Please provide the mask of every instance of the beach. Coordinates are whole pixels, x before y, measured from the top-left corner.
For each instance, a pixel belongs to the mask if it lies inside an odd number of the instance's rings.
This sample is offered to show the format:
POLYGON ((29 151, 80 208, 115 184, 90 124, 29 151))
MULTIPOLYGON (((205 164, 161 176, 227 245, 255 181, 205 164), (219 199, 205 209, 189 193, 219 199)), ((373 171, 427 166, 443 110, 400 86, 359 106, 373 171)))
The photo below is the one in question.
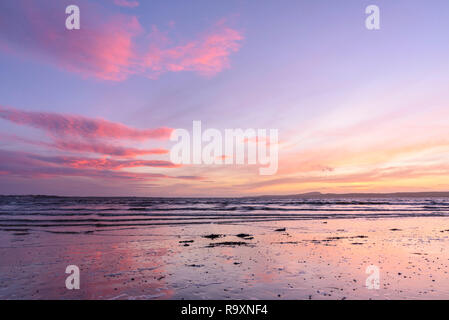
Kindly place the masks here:
MULTIPOLYGON (((72 198, 69 210, 60 204, 68 200, 38 200, 29 199, 3 200, 1 209, 0 236, 0 299, 339 299, 447 299, 449 290, 449 222, 444 211, 445 200, 400 200, 408 203, 381 204, 361 204, 360 200, 349 202, 320 205, 313 211, 303 211, 296 217, 297 211, 289 210, 286 216, 272 216, 280 211, 260 209, 238 215, 239 210, 226 211, 228 219, 205 219, 202 214, 226 215, 223 211, 210 211, 210 205, 219 208, 223 200, 199 200, 195 205, 183 203, 169 204, 170 210, 161 217, 159 207, 167 207, 166 203, 153 204, 153 210, 146 202, 145 209, 139 210, 127 203, 114 214, 107 210, 107 221, 94 221, 99 211, 78 210, 89 206, 77 200, 77 211, 72 198), (68 275, 64 271, 69 264, 80 268, 80 290, 68 290, 64 284, 68 275), (366 287, 367 267, 372 265, 379 268, 379 289, 366 287), (187 214, 185 209, 178 212, 175 207, 204 208, 187 222, 179 219, 178 215, 187 214), (119 216, 125 206, 138 216, 119 216), (429 214, 427 201, 431 201, 441 209, 433 208, 429 214), (136 221, 150 216, 158 220, 136 221), (373 215, 369 208, 381 210, 373 215), (335 211, 343 205, 347 210, 335 211), (403 210, 404 205, 416 208, 403 210), (360 211, 360 206, 365 207, 365 213, 360 211), (261 218, 262 211, 269 216, 261 218)), ((104 199, 99 202, 104 209, 117 207, 117 203, 105 203, 104 199)), ((301 203, 296 208, 318 206, 301 203)), ((253 208, 260 205, 258 200, 252 203, 253 208)))

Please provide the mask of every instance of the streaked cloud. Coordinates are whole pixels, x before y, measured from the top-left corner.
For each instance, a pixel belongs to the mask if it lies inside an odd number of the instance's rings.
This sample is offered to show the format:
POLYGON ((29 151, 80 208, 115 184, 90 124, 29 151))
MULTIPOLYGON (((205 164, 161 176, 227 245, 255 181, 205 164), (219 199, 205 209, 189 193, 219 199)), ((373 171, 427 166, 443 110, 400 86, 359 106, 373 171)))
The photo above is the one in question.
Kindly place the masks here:
POLYGON ((172 162, 161 160, 118 160, 106 158, 84 158, 78 157, 56 156, 52 157, 36 155, 33 155, 32 158, 42 161, 56 164, 74 168, 92 168, 106 170, 119 170, 124 168, 143 167, 156 167, 171 168, 180 167, 180 165, 173 164, 172 162))
POLYGON ((160 161, 121 161, 106 159, 95 159, 68 157, 48 157, 30 153, 2 150, 0 150, 0 172, 5 175, 26 178, 41 178, 64 177, 84 177, 98 179, 130 180, 143 181, 171 179, 188 180, 202 180, 201 176, 172 176, 159 173, 137 172, 123 171, 122 168, 143 166, 158 167, 173 167, 174 165, 168 162, 160 161))
POLYGON ((132 128, 122 124, 109 121, 102 119, 94 119, 81 116, 60 114, 59 113, 41 112, 25 111, 0 105, 0 118, 20 125, 24 125, 43 130, 53 137, 69 136, 87 138, 102 138, 127 139, 141 141, 149 139, 168 139, 172 131, 172 128, 140 129, 132 128))
POLYGON ((4 142, 10 141, 8 142, 20 143, 69 152, 86 153, 91 153, 116 157, 120 157, 133 158, 138 156, 153 155, 161 155, 168 154, 169 150, 163 148, 143 149, 114 144, 109 142, 93 140, 87 141, 80 141, 56 139, 52 142, 40 141, 9 134, 0 134, 0 139, 4 142))
POLYGON ((103 119, 94 119, 82 116, 45 112, 37 112, 20 110, 15 108, 0 106, 0 119, 19 125, 39 129, 46 133, 51 140, 47 141, 18 136, 13 134, 1 133, 0 138, 4 145, 9 145, 8 141, 15 148, 19 144, 27 144, 38 148, 40 153, 21 152, 10 150, 0 150, 0 170, 2 174, 15 177, 36 178, 59 177, 85 177, 99 179, 112 179, 145 181, 157 179, 163 180, 168 179, 192 180, 203 179, 198 176, 174 176, 158 173, 150 173, 147 169, 173 169, 182 167, 166 160, 156 159, 135 159, 140 156, 159 156, 168 154, 168 150, 163 148, 142 149, 129 146, 129 143, 143 142, 149 140, 166 140, 172 132, 172 128, 138 129, 117 122, 113 122, 103 119), (47 155, 47 150, 57 151, 56 155, 47 155), (143 171, 125 171, 134 168, 146 169, 143 171))

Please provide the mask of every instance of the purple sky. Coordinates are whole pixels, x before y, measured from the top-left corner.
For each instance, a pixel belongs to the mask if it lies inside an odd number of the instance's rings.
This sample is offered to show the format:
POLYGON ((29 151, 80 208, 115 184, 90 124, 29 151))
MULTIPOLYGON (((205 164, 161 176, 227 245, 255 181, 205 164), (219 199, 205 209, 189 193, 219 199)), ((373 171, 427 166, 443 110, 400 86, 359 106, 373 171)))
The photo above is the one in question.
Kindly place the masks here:
POLYGON ((13 194, 194 196, 291 193, 312 191, 337 192, 447 190, 449 172, 448 109, 449 2, 444 0, 427 2, 415 0, 275 1, 137 1, 113 0, 49 1, 1 0, 0 6, 0 194, 13 194), (193 120, 201 120, 205 128, 276 128, 280 133, 279 170, 275 176, 259 176, 257 166, 235 166, 175 165, 169 161, 168 151, 173 144, 168 138, 173 128, 191 129, 193 120), (71 4, 79 5, 81 12, 81 29, 69 31, 65 29, 65 7, 71 4), (380 6, 381 30, 370 31, 365 28, 365 8, 372 3, 380 6))

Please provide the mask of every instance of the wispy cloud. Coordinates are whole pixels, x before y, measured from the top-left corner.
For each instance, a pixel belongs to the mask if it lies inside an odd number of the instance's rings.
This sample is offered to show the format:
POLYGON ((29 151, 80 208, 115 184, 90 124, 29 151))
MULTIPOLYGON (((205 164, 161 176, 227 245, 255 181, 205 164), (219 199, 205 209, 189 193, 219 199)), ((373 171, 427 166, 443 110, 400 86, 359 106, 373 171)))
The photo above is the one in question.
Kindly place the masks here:
POLYGON ((14 176, 25 178, 41 178, 64 177, 83 177, 106 180, 110 179, 119 180, 130 180, 143 181, 167 179, 192 180, 201 180, 201 176, 172 176, 160 173, 134 172, 119 170, 128 167, 150 166, 151 167, 170 167, 175 165, 168 162, 158 161, 117 161, 105 159, 95 159, 68 157, 49 157, 23 152, 0 150, 0 172, 5 175, 14 176))
POLYGON ((151 155, 159 155, 168 154, 169 150, 161 148, 149 149, 141 149, 129 147, 119 146, 96 141, 86 142, 65 141, 61 140, 58 140, 51 144, 46 145, 60 150, 74 152, 87 152, 105 155, 120 157, 133 158, 138 156, 151 155))
MULTIPOLYGON (((84 77, 92 77, 103 80, 122 81, 135 73, 150 78, 155 78, 166 72, 192 71, 202 75, 211 76, 229 67, 229 56, 240 48, 240 42, 243 38, 242 33, 227 26, 224 19, 195 39, 182 39, 175 43, 154 27, 151 32, 147 32, 142 26, 136 16, 119 13, 111 13, 86 0, 82 0, 82 25, 80 30, 68 31, 61 22, 61 14, 64 10, 63 3, 44 0, 38 4, 30 1, 18 0, 14 7, 0 1, 0 50, 55 65, 67 71, 80 74, 84 77), (161 42, 155 40, 164 38, 161 42)), ((114 0, 116 5, 134 7, 138 5, 137 1, 114 0)))
POLYGON ((236 30, 230 28, 225 25, 224 20, 216 24, 212 30, 202 35, 199 39, 186 42, 185 44, 171 46, 169 38, 155 27, 154 27, 150 37, 153 41, 150 47, 149 53, 145 56, 144 65, 151 70, 157 75, 166 72, 195 71, 203 75, 208 76, 214 75, 230 66, 229 59, 230 54, 239 50, 240 46, 240 42, 243 38, 242 34, 236 30))
POLYGON ((29 155, 34 159, 46 162, 60 165, 75 168, 90 168, 106 170, 119 170, 124 168, 147 167, 173 168, 180 167, 180 165, 177 165, 169 161, 159 160, 119 160, 104 158, 100 159, 62 156, 54 156, 52 157, 36 155, 29 155))
POLYGON ((43 130, 53 137, 69 136, 87 138, 103 138, 126 139, 141 141, 149 139, 168 139, 173 129, 164 127, 153 129, 140 129, 132 128, 123 124, 109 121, 102 119, 94 119, 81 116, 60 114, 58 113, 40 112, 24 111, 8 107, 0 106, 0 119, 7 120, 20 125, 24 125, 43 130))
POLYGON ((146 181, 156 179, 167 179, 196 180, 198 176, 170 176, 164 174, 134 171, 130 172, 125 169, 136 168, 175 169, 181 167, 167 160, 145 159, 135 159, 139 156, 168 154, 168 150, 162 148, 144 149, 135 148, 125 144, 145 141, 149 139, 166 140, 173 129, 168 128, 146 129, 137 129, 123 124, 102 119, 94 119, 80 116, 55 113, 25 111, 13 108, 0 107, 0 118, 18 125, 26 126, 42 130, 50 137, 51 141, 41 141, 34 138, 21 137, 13 134, 1 133, 0 138, 5 146, 10 142, 15 146, 19 143, 32 145, 41 149, 41 153, 53 148, 58 154, 53 156, 24 152, 0 150, 0 170, 3 175, 30 178, 61 177, 67 176, 86 177, 101 179, 113 179, 146 181), (118 146, 117 141, 123 143, 118 146))
POLYGON ((169 150, 163 148, 141 149, 119 145, 114 144, 109 142, 93 140, 87 141, 80 141, 56 139, 52 142, 40 141, 9 134, 0 134, 0 139, 4 142, 22 143, 57 150, 70 152, 85 153, 89 153, 124 158, 133 158, 138 156, 153 155, 161 155, 168 154, 169 150))
POLYGON ((114 4, 115 4, 122 7, 134 8, 139 6, 139 2, 138 1, 126 0, 114 0, 114 4))
POLYGON ((133 39, 143 31, 136 17, 122 14, 110 14, 97 19, 102 13, 88 2, 82 1, 82 28, 73 32, 66 30, 60 13, 65 11, 64 3, 45 0, 38 2, 17 0, 13 7, 4 2, 0 2, 0 18, 2 22, 0 30, 0 42, 7 51, 28 58, 56 65, 62 69, 80 74, 85 77, 95 77, 99 79, 120 81, 126 79, 131 70, 135 56, 133 39))

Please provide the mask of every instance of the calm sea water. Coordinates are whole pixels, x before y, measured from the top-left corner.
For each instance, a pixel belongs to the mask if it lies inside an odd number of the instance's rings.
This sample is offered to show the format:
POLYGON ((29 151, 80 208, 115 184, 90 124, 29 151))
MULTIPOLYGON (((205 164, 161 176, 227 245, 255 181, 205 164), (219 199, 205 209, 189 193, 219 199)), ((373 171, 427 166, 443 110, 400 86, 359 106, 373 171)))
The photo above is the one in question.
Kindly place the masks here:
POLYGON ((63 233, 81 232, 86 233, 114 228, 137 228, 163 225, 239 223, 243 222, 322 219, 341 219, 405 217, 435 216, 449 216, 449 198, 439 198, 351 199, 280 199, 258 198, 157 198, 111 197, 102 198, 23 196, 1 196, 0 201, 0 229, 5 230, 16 229, 26 231, 36 230, 63 233))
POLYGON ((446 298, 449 291, 448 269, 449 249, 449 198, 340 198, 336 199, 258 198, 86 198, 23 196, 0 197, 0 299, 339 299, 446 298), (81 274, 81 290, 67 290, 65 269, 70 265, 80 266, 81 274), (366 267, 374 264, 381 269, 381 290, 369 290, 364 286, 367 276, 366 267))

